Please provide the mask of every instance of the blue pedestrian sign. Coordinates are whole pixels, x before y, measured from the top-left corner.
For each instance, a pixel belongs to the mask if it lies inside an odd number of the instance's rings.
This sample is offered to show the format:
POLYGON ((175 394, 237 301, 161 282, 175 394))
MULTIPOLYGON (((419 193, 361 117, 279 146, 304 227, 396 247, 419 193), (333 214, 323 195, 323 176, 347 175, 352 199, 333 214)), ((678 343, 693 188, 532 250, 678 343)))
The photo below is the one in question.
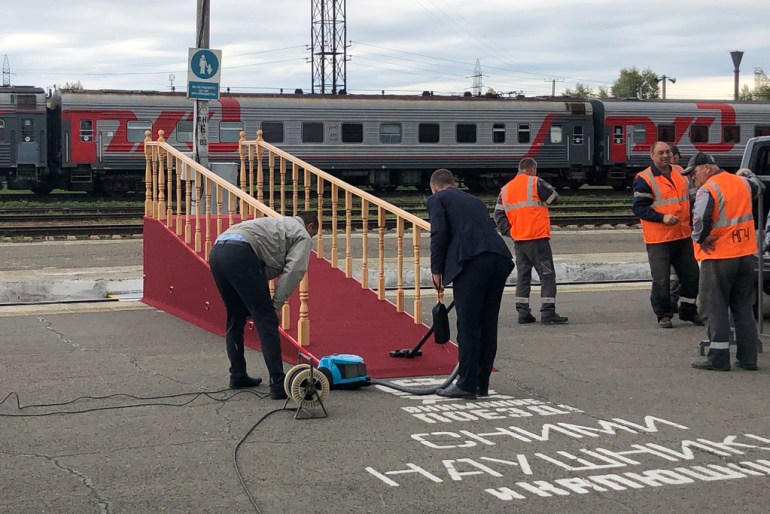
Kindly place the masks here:
POLYGON ((190 48, 188 54, 188 79, 187 98, 201 100, 219 100, 221 62, 221 50, 204 49, 190 48))

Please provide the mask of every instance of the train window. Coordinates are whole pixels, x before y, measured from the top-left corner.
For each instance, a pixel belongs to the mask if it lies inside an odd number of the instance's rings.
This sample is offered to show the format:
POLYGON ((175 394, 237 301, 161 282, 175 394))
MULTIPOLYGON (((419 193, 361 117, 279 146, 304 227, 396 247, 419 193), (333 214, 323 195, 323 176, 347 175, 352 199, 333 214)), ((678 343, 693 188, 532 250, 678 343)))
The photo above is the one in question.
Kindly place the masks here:
POLYGON ((727 125, 723 127, 723 142, 728 143, 736 143, 740 142, 740 126, 736 125, 727 125))
POLYGON ((770 126, 755 126, 754 135, 754 137, 766 136, 770 135, 770 126))
POLYGON ((20 94, 16 96, 16 104, 19 109, 35 109, 37 104, 36 100, 37 100, 35 95, 30 95, 20 94))
POLYGON ((90 120, 80 120, 80 142, 93 142, 93 137, 94 133, 93 128, 93 122, 90 120))
POLYGON ((561 144, 563 140, 563 131, 561 126, 552 126, 550 130, 550 139, 551 143, 557 144, 561 144))
POLYGON ((438 143, 440 134, 439 129, 439 124, 431 123, 420 123, 418 127, 418 143, 438 143))
MULTIPOLYGON (((641 144, 646 142, 646 129, 644 125, 634 125, 632 129, 632 140, 634 144, 641 144)), ((621 142, 622 144, 622 139, 621 142)))
POLYGON ((505 143, 505 124, 499 123, 495 123, 493 126, 493 143, 505 143))
POLYGON ((708 143, 708 126, 704 125, 693 125, 690 129, 690 139, 692 143, 708 143))
POLYGON ((572 144, 575 145, 582 145, 584 141, 584 137, 583 128, 585 128, 581 125, 575 125, 573 129, 572 144))
POLYGON ((193 121, 179 121, 176 126, 175 135, 177 142, 182 143, 186 143, 193 142, 194 136, 193 121))
POLYGON ((219 131, 219 142, 238 142, 240 139, 240 132, 243 131, 243 122, 220 122, 219 131))
POLYGON ((127 140, 130 142, 143 142, 145 138, 145 132, 149 130, 150 132, 152 129, 152 124, 148 121, 139 120, 137 121, 127 121, 127 140))
POLYGON ((284 143, 284 126, 283 122, 262 122, 261 127, 263 140, 269 143, 284 143))
POLYGON ((5 122, 4 120, 0 120, 0 141, 4 141, 5 139, 5 122))
POLYGON ((402 128, 401 124, 393 123, 384 123, 380 125, 380 142, 384 144, 397 144, 402 142, 402 128))
POLYGON ((526 143, 530 142, 530 124, 518 124, 517 139, 518 143, 526 143))
POLYGON ((26 142, 30 142, 35 140, 34 120, 30 119, 23 119, 21 123, 21 131, 22 141, 26 142))
POLYGON ((342 143, 363 143, 363 125, 360 123, 342 123, 342 143))
POLYGON ((475 143, 477 136, 476 134, 477 128, 475 124, 458 124, 456 127, 456 143, 475 143))
POLYGON ((323 123, 302 123, 302 143, 323 143, 324 140, 323 135, 323 123))
POLYGON ((676 138, 676 133, 674 125, 658 125, 658 136, 657 140, 669 143, 670 142, 674 142, 676 138))

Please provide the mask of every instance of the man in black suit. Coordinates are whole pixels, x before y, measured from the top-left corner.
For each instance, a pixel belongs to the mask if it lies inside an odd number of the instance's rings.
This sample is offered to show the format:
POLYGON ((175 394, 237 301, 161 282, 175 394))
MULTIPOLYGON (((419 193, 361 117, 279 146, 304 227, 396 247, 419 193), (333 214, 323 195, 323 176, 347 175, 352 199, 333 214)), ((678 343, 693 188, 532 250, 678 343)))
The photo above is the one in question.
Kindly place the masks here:
POLYGON ((457 318, 457 341, 459 349, 459 373, 456 383, 437 391, 439 396, 470 399, 488 395, 490 377, 497 349, 497 329, 499 312, 506 279, 514 267, 511 254, 503 240, 498 234, 484 203, 475 196, 456 189, 452 171, 438 168, 431 176, 430 185, 433 195, 428 198, 427 206, 431 224, 431 267, 434 287, 439 291, 452 282, 457 318))

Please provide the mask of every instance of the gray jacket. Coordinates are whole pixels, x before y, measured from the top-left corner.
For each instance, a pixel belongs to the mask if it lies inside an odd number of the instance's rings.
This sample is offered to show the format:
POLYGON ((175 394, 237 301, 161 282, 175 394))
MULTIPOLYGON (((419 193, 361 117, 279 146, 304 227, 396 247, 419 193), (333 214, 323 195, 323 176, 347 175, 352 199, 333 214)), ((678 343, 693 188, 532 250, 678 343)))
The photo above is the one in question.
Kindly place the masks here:
POLYGON ((268 281, 280 275, 280 279, 276 282, 273 303, 274 308, 278 309, 283 305, 302 279, 308 268, 309 256, 312 249, 312 239, 306 228, 302 219, 298 217, 286 217, 274 218, 265 217, 257 219, 248 220, 232 226, 224 233, 234 233, 243 236, 249 243, 256 254, 265 264, 265 270, 268 281))

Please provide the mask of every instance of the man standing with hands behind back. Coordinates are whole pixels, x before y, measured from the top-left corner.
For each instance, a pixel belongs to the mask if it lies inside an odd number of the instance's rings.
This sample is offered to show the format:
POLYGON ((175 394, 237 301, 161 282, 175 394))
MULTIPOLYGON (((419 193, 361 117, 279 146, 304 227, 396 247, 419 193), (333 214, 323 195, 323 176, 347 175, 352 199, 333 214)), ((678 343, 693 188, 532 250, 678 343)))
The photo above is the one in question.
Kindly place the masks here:
POLYGON ((646 245, 652 280, 651 305, 661 328, 672 329, 673 308, 670 295, 670 267, 674 268, 681 284, 679 315, 680 319, 702 325, 696 306, 696 300, 698 292, 699 270, 695 259, 691 240, 690 205, 687 180, 671 164, 672 151, 667 143, 659 141, 651 145, 649 154, 654 164, 636 175, 633 184, 634 197, 632 211, 641 219, 643 238, 646 245))
POLYGON ((440 291, 452 282, 457 316, 457 340, 459 351, 459 371, 456 383, 437 391, 439 396, 469 399, 488 395, 490 377, 497 349, 498 316, 506 280, 513 268, 511 255, 505 243, 497 233, 484 203, 476 197, 455 187, 453 174, 447 169, 438 169, 431 175, 430 186, 433 194, 428 199, 427 205, 431 226, 430 238, 431 260, 434 287, 440 291))

